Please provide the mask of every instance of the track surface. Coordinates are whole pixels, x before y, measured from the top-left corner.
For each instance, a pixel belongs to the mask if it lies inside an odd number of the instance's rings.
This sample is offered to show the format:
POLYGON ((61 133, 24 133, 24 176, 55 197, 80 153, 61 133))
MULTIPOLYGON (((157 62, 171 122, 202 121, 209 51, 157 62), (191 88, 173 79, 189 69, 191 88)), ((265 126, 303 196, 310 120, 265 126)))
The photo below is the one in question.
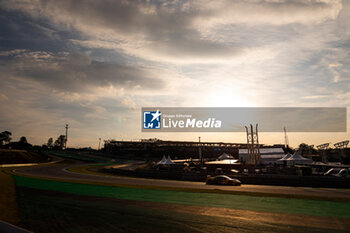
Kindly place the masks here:
MULTIPOLYGON (((264 193, 281 194, 297 196, 323 197, 330 198, 350 198, 350 190, 346 189, 327 189, 315 188, 297 187, 277 186, 255 185, 244 185, 236 187, 234 186, 225 186, 207 185, 203 182, 195 182, 179 181, 167 180, 149 179, 113 176, 95 175, 71 172, 66 170, 67 168, 75 166, 81 166, 85 164, 76 164, 68 166, 66 165, 59 165, 43 167, 31 167, 21 168, 14 170, 16 173, 26 175, 34 176, 40 178, 51 178, 78 181, 87 181, 101 183, 128 185, 152 186, 180 188, 201 189, 215 189, 233 191, 251 192, 258 193, 264 193)), ((85 165, 91 165, 90 163, 85 165)))

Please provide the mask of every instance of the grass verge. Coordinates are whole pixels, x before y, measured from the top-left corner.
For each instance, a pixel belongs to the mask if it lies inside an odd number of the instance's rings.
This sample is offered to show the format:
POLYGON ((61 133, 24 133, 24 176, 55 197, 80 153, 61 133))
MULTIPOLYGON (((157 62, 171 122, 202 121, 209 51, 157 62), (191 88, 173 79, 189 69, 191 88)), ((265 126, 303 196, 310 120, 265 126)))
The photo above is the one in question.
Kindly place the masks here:
POLYGON ((37 153, 32 151, 21 150, 7 149, 0 149, 0 164, 16 164, 35 163, 44 162, 48 161, 48 156, 45 155, 41 153, 37 153))
POLYGON ((48 232, 52 233, 61 232, 103 232, 107 233, 112 232, 241 232, 245 233, 254 232, 288 232, 292 233, 297 232, 329 232, 329 229, 325 229, 310 227, 269 223, 257 221, 200 215, 192 213, 185 213, 175 212, 170 209, 164 210, 131 205, 122 201, 116 201, 106 198, 98 198, 81 196, 73 194, 64 194, 53 191, 45 191, 28 188, 19 187, 19 204, 21 208, 21 219, 23 224, 30 230, 37 232, 48 232))
POLYGON ((350 202, 340 202, 313 200, 273 197, 267 197, 240 195, 232 195, 212 193, 187 192, 179 191, 159 190, 136 188, 119 187, 85 184, 57 181, 36 179, 25 177, 15 176, 16 184, 21 187, 31 188, 64 192, 73 194, 115 198, 129 200, 133 200, 168 203, 205 206, 249 210, 271 212, 281 213, 302 214, 314 216, 320 216, 340 218, 350 218, 350 202))
MULTIPOLYGON (((102 183, 79 181, 79 183, 92 184, 98 185, 113 186, 123 187, 130 188, 138 188, 158 190, 182 191, 187 192, 213 193, 223 194, 240 195, 254 196, 265 197, 272 197, 291 198, 295 199, 316 200, 325 201, 346 202, 350 202, 350 197, 346 198, 343 197, 339 198, 323 196, 298 195, 292 194, 271 193, 255 192, 242 191, 232 190, 210 189, 188 188, 169 187, 153 186, 147 186, 127 184, 120 184, 102 183)), ((67 171, 84 174, 101 176, 114 177, 126 177, 134 179, 144 179, 146 180, 150 178, 145 178, 124 176, 106 173, 92 170, 91 168, 98 166, 104 166, 107 164, 93 164, 89 165, 75 166, 66 169, 67 171)), ((63 181, 64 180, 58 179, 53 180, 63 181)), ((77 183, 74 181, 68 181, 71 182, 77 183)))

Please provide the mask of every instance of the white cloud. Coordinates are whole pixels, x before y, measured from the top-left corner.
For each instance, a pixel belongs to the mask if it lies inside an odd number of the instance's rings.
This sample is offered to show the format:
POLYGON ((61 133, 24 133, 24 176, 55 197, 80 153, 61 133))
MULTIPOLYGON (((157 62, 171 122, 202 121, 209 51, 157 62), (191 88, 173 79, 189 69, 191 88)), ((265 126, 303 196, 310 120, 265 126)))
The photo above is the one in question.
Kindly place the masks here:
POLYGON ((138 109, 135 102, 129 97, 127 97, 122 100, 122 104, 123 104, 128 107, 128 108, 132 110, 136 110, 138 109))
POLYGON ((215 1, 206 0, 202 1, 195 1, 195 6, 205 13, 195 21, 199 24, 222 24, 244 23, 256 25, 270 24, 271 25, 282 25, 294 23, 307 24, 315 24, 323 22, 326 20, 335 20, 342 8, 342 4, 341 0, 297 0, 293 1, 287 0, 278 0, 274 1, 264 0, 253 0, 241 1, 219 0, 215 1))

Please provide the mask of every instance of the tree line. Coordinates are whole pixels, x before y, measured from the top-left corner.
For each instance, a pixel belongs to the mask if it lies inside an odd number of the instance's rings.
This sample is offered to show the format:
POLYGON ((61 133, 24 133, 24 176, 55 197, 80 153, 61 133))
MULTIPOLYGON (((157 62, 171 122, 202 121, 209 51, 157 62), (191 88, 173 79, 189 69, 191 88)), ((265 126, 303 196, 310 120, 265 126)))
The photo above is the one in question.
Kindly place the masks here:
MULTIPOLYGON (((0 133, 0 146, 1 148, 14 149, 30 149, 32 146, 32 144, 28 143, 27 138, 23 136, 16 142, 11 142, 12 140, 12 133, 9 131, 4 131, 0 133)), ((41 146, 44 148, 47 149, 60 149, 62 150, 65 146, 67 141, 65 135, 60 135, 54 142, 52 137, 49 138, 47 143, 41 146)))

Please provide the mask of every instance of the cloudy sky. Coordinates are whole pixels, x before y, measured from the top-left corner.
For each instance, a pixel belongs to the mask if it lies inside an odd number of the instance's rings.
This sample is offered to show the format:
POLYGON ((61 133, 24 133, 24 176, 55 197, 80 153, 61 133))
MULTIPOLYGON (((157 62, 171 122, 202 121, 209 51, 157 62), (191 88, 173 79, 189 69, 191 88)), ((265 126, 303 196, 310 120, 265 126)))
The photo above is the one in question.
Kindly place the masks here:
MULTIPOLYGON (((245 142, 245 135, 241 133, 184 133, 180 134, 168 133, 161 134, 141 133, 140 110, 141 106, 185 107, 285 107, 311 106, 315 107, 350 106, 350 1, 330 0, 253 0, 233 1, 229 0, 149 1, 93 1, 71 0, 49 1, 12 0, 0 2, 0 110, 0 131, 11 130, 15 141, 24 134, 32 144, 44 144, 49 137, 56 137, 64 132, 64 123, 71 124, 69 146, 98 146, 98 139, 135 139, 155 137, 165 139, 197 140, 199 135, 205 141, 245 142)), ((296 145, 302 142, 317 144, 345 140, 350 138, 348 133, 289 133, 290 144, 296 145)), ((283 143, 283 133, 262 133, 259 140, 263 143, 283 143)))

